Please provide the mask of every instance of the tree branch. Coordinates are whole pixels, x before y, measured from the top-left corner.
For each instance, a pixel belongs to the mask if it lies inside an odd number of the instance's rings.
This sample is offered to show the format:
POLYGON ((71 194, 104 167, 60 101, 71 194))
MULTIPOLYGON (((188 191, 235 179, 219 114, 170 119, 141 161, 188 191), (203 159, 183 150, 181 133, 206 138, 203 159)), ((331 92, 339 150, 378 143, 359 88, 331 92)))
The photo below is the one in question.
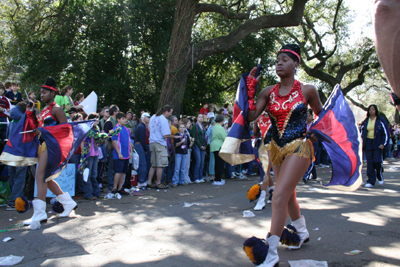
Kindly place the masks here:
POLYGON ((370 57, 373 53, 374 52, 374 48, 372 46, 371 48, 364 52, 361 58, 361 59, 358 60, 346 65, 340 64, 339 65, 340 67, 338 71, 337 72, 336 79, 341 80, 342 80, 345 74, 349 71, 357 68, 365 64, 369 64, 367 62, 370 57))
POLYGON ((237 86, 238 82, 240 81, 241 77, 238 78, 233 82, 227 86, 223 88, 220 90, 217 89, 218 92, 224 92, 228 90, 232 87, 235 86, 237 86))
POLYGON ((217 4, 207 4, 204 3, 196 5, 196 9, 197 13, 201 13, 210 12, 219 13, 225 17, 229 19, 231 19, 244 20, 249 18, 251 11, 256 9, 256 5, 252 5, 247 9, 246 13, 234 13, 230 12, 222 6, 217 4))
POLYGON ((333 22, 332 24, 333 26, 332 28, 335 33, 336 33, 337 30, 336 25, 337 20, 340 7, 341 7, 343 0, 339 0, 337 5, 336 8, 336 9, 333 22))
POLYGON ((344 96, 349 100, 350 100, 351 103, 356 106, 364 110, 364 111, 368 111, 368 108, 362 104, 357 102, 349 96, 347 95, 344 96))
POLYGON ((235 30, 225 36, 219 37, 209 40, 207 40, 195 45, 195 56, 194 61, 197 62, 209 56, 227 51, 233 47, 244 38, 250 34, 261 29, 276 27, 287 27, 299 25, 304 12, 305 5, 308 0, 294 0, 291 11, 288 13, 280 15, 265 15, 246 22, 241 25, 235 30))
POLYGON ((345 95, 351 90, 357 86, 361 85, 363 84, 365 80, 365 76, 364 76, 367 71, 371 69, 377 68, 381 65, 377 62, 372 64, 367 64, 363 66, 360 72, 357 77, 357 79, 353 81, 344 88, 342 90, 343 94, 345 95))

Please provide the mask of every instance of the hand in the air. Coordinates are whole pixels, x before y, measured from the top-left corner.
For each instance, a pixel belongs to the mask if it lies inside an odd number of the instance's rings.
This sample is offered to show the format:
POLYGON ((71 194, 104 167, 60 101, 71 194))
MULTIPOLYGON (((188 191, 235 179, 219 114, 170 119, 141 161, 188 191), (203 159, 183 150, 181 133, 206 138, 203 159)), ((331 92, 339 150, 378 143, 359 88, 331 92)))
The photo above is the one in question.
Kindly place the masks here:
POLYGON ((257 72, 257 67, 255 67, 250 71, 249 76, 249 77, 254 78, 258 81, 260 77, 260 75, 257 77, 255 77, 255 76, 257 72))

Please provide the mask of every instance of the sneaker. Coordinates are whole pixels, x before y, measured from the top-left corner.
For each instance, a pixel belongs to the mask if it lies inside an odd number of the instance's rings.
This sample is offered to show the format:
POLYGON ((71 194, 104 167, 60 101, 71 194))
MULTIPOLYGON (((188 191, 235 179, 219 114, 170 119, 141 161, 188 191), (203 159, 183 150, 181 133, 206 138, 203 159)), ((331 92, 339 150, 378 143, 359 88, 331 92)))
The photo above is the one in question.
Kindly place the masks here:
POLYGON ((203 183, 206 181, 204 179, 200 179, 200 182, 203 183))
POLYGON ((221 181, 214 181, 212 184, 212 185, 221 186, 225 184, 221 181))
POLYGON ((138 185, 136 186, 141 187, 146 187, 147 186, 147 182, 143 182, 145 183, 138 183, 138 185))
POLYGON ((15 211, 16 209, 15 210, 15 205, 10 204, 6 204, 6 210, 9 211, 15 211))
POLYGON ((117 192, 122 196, 123 195, 128 195, 130 194, 123 189, 121 189, 117 192))
POLYGON ((248 170, 247 169, 243 169, 245 170, 242 170, 242 174, 247 174, 248 170))
POLYGON ((385 184, 384 183, 384 179, 382 177, 382 180, 378 180, 378 183, 381 185, 385 184))
POLYGON ((237 172, 234 172, 235 176, 239 177, 241 173, 237 172))
POLYGON ((176 188, 177 186, 177 184, 172 184, 171 186, 172 188, 176 188))
POLYGON ((247 178, 244 174, 240 173, 239 179, 247 179, 247 178))
POLYGON ((99 188, 99 189, 103 189, 103 184, 101 183, 98 184, 99 188))
POLYGON ((233 179, 237 177, 235 172, 232 172, 231 175, 231 179, 233 179))
POLYGON ((366 183, 365 186, 367 188, 372 188, 375 186, 369 183, 366 183))
POLYGON ((202 180, 195 180, 194 183, 198 183, 197 184, 202 182, 200 181, 202 180))
POLYGON ((104 198, 105 199, 115 199, 115 194, 109 193, 105 195, 104 198))

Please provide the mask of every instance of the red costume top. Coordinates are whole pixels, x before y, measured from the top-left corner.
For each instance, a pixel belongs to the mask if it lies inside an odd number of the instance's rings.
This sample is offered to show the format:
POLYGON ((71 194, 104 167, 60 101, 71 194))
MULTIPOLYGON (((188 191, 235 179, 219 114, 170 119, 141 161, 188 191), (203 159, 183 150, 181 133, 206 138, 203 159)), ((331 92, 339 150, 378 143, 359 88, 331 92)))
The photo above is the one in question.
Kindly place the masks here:
POLYGON ((283 96, 279 94, 280 82, 272 88, 268 96, 267 103, 267 111, 271 120, 271 133, 272 137, 271 146, 271 157, 274 165, 280 165, 283 161, 285 157, 291 154, 295 154, 300 157, 313 159, 312 145, 311 141, 305 139, 304 135, 306 131, 307 105, 301 89, 301 83, 295 79, 292 89, 288 94, 283 96))
MULTIPOLYGON (((281 96, 279 92, 280 82, 272 88, 268 96, 267 111, 270 117, 276 133, 273 133, 273 138, 277 143, 281 139, 292 139, 284 141, 290 141, 297 137, 301 137, 305 130, 306 129, 307 105, 301 90, 301 84, 299 81, 295 80, 291 90, 286 96, 281 96), (288 133, 291 136, 287 136, 288 133)), ((280 146, 286 145, 285 143, 281 143, 280 146)))
POLYGON ((57 124, 58 123, 56 119, 52 114, 52 110, 56 103, 53 101, 50 105, 44 108, 41 112, 38 118, 38 124, 39 127, 48 126, 52 126, 57 124))

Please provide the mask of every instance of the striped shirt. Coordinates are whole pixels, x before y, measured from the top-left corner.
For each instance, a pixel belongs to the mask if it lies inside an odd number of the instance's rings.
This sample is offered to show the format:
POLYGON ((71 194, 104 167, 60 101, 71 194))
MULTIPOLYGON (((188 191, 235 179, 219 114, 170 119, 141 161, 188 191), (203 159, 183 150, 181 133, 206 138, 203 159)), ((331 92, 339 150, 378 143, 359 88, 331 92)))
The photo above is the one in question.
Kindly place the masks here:
MULTIPOLYGON (((10 103, 8 99, 4 96, 0 96, 0 107, 2 107, 4 109, 10 109, 10 103)), ((7 115, 2 112, 0 112, 0 117, 7 117, 7 115)))

